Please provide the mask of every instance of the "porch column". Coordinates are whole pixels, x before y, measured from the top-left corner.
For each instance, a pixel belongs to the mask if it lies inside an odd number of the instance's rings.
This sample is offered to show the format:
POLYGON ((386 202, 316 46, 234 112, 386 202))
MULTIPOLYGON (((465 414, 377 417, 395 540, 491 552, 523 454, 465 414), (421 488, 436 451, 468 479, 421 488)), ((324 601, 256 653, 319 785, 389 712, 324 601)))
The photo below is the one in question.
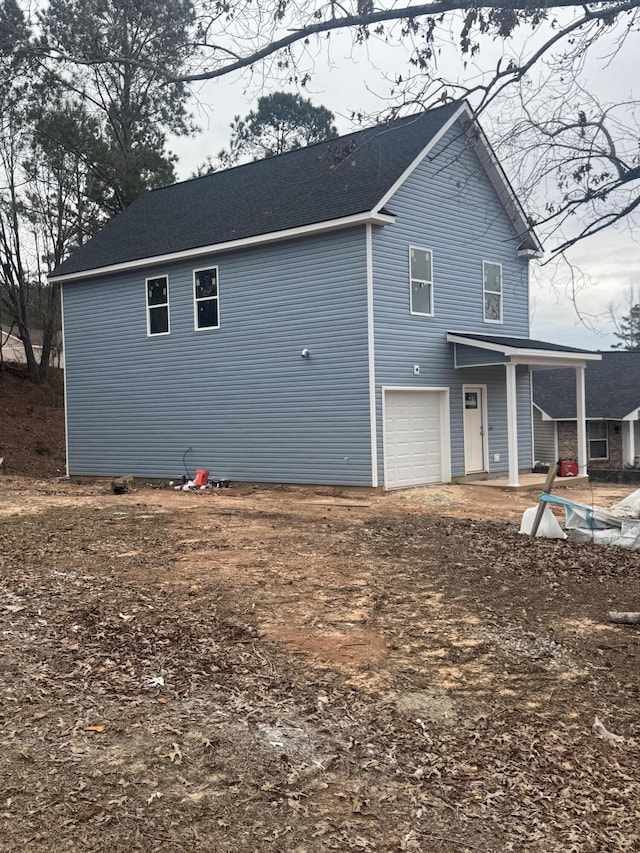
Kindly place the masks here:
POLYGON ((516 375, 516 365, 510 362, 506 363, 506 390, 507 412, 508 444, 509 479, 508 486, 519 486, 519 479, 517 423, 516 375))
POLYGON ((630 420, 626 422, 628 430, 626 453, 626 459, 624 459, 624 463, 633 467, 635 460, 635 421, 630 420))
POLYGON ((578 366, 576 369, 576 406, 577 428, 577 436, 578 474, 585 477, 587 473, 587 443, 586 420, 585 385, 585 366, 578 366))

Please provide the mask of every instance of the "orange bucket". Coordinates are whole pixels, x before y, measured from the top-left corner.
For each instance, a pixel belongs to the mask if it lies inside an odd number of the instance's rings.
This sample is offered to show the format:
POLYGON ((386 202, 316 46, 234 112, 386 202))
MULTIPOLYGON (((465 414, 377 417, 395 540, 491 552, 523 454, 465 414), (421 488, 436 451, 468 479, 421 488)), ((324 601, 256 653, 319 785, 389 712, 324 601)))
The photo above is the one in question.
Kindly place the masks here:
POLYGON ((197 469, 194 482, 196 487, 205 486, 208 484, 209 474, 208 470, 201 469, 197 469))

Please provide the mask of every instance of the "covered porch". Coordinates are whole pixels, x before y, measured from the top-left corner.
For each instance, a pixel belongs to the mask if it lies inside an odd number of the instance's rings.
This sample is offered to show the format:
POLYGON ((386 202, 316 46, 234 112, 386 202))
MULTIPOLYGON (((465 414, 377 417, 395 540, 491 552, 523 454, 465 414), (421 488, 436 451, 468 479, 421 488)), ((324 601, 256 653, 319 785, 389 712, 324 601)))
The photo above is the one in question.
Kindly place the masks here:
POLYGON ((520 488, 521 481, 518 458, 518 419, 516 385, 516 371, 519 366, 525 366, 529 371, 568 368, 575 370, 578 475, 583 482, 587 477, 587 445, 586 422, 585 369, 588 361, 601 359, 601 354, 532 339, 509 336, 476 334, 465 332, 447 332, 447 341, 454 345, 454 362, 456 369, 477 369, 502 365, 505 371, 508 459, 508 477, 503 487, 520 488))
MULTIPOLYGON (((508 476, 502 476, 498 475, 481 477, 476 476, 456 478, 456 483, 462 485, 471 485, 497 489, 506 489, 522 491, 530 490, 539 492, 544 490, 547 474, 543 473, 520 473, 518 486, 514 486, 510 484, 508 476)), ((585 485, 589 480, 588 475, 572 477, 559 478, 554 481, 554 491, 563 488, 585 485)))

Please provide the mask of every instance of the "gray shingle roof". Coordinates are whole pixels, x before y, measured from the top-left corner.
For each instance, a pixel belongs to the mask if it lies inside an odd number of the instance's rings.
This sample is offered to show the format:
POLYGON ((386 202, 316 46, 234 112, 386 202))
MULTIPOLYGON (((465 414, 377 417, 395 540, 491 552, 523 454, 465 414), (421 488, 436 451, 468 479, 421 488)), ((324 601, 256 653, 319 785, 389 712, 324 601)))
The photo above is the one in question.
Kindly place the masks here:
POLYGON ((202 247, 313 224, 371 211, 461 105, 453 103, 432 110, 264 160, 250 163, 145 193, 53 271, 52 275, 59 276, 202 247))
MULTIPOLYGON (((601 418, 620 420, 640 406, 640 352, 612 351, 602 353, 602 361, 587 362, 585 378, 586 412, 588 418, 601 418)), ((554 419, 576 419, 575 371, 568 369, 535 371, 533 375, 533 402, 554 419)))
POLYGON ((507 347, 516 349, 535 350, 554 352, 580 353, 591 354, 593 351, 581 349, 533 339, 517 337, 477 334, 451 331, 450 334, 460 338, 466 338, 469 342, 469 346, 473 346, 474 341, 490 344, 501 347, 507 347))

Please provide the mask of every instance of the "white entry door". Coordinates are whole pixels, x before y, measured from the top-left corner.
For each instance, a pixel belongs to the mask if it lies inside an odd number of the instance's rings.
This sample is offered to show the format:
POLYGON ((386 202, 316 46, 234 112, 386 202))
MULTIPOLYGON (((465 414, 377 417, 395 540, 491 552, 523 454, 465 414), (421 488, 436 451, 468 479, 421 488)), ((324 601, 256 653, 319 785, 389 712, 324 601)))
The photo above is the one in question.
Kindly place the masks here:
POLYGON ((449 473, 443 469, 443 442, 448 440, 448 436, 443 435, 444 412, 443 407, 447 405, 447 396, 439 391, 385 390, 384 403, 384 442, 385 488, 397 488, 415 485, 442 482, 449 473))
POLYGON ((485 446, 486 413, 485 390, 483 386, 464 386, 463 390, 464 408, 464 440, 465 472, 468 474, 486 471, 485 446))

